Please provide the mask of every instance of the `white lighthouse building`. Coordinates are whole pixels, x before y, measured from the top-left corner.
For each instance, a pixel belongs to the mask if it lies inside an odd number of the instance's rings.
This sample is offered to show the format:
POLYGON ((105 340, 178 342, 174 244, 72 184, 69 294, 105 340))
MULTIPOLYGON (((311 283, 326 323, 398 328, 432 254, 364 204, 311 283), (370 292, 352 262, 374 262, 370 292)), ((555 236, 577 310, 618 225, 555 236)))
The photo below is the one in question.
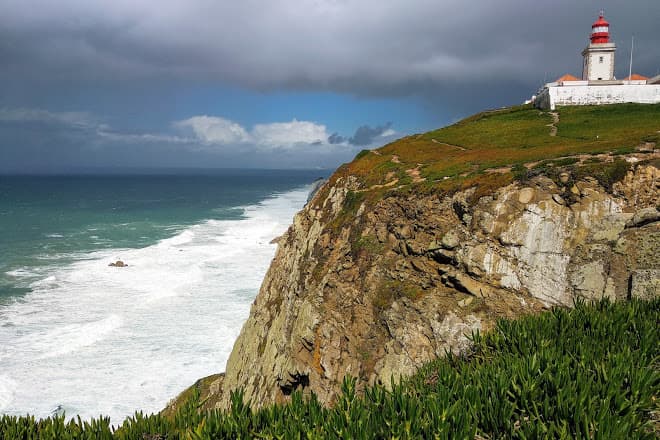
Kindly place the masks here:
POLYGON ((582 51, 583 61, 582 80, 568 74, 551 83, 546 84, 533 100, 537 108, 554 110, 558 106, 583 105, 594 105, 624 103, 660 103, 660 75, 650 79, 636 73, 620 81, 615 78, 615 60, 616 44, 610 41, 610 24, 605 20, 603 12, 592 25, 589 45, 582 51))

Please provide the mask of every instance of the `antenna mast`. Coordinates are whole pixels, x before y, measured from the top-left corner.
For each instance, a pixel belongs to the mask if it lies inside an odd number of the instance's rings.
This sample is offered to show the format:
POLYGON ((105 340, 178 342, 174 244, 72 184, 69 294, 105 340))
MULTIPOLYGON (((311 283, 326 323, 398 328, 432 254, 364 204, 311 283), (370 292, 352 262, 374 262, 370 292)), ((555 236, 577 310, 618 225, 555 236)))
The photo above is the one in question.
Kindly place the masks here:
POLYGON ((632 76, 632 67, 633 61, 634 43, 634 34, 632 35, 631 44, 630 62, 629 69, 629 78, 633 77, 632 76))

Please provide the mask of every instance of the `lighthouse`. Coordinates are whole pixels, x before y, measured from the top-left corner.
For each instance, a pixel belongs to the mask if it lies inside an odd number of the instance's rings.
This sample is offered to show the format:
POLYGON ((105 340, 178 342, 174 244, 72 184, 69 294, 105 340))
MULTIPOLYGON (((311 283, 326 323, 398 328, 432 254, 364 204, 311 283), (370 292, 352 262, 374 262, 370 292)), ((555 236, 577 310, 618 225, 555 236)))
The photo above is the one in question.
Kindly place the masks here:
POLYGON ((632 75, 622 80, 615 80, 614 75, 614 69, 616 45, 610 41, 610 31, 609 26, 602 11, 597 20, 593 23, 590 38, 590 44, 583 50, 583 69, 582 80, 570 74, 564 75, 552 82, 545 84, 530 101, 538 108, 546 110, 555 110, 557 106, 598 105, 627 103, 656 104, 660 103, 660 75, 650 79, 640 75, 632 75))
POLYGON ((610 42, 609 24, 605 19, 602 10, 599 17, 592 25, 592 31, 590 37, 590 44, 586 47, 582 53, 583 57, 583 72, 582 79, 589 81, 608 81, 615 80, 614 73, 614 65, 616 47, 615 43, 610 42))

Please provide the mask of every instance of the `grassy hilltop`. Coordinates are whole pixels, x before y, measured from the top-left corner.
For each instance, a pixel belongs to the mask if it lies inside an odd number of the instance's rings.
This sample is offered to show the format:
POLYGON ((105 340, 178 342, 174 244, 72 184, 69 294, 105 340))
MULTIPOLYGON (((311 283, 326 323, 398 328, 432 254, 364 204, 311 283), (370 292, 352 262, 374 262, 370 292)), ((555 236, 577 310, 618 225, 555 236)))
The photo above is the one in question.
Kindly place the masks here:
POLYGON ((500 186, 522 176, 522 172, 553 166, 552 159, 565 158, 558 165, 575 163, 588 165, 613 162, 617 155, 634 152, 636 147, 648 143, 660 144, 660 105, 623 104, 606 106, 581 106, 559 108, 556 112, 544 112, 527 105, 479 113, 452 125, 422 134, 408 136, 371 152, 366 150, 357 155, 354 161, 341 167, 334 176, 354 175, 359 177, 365 189, 380 190, 412 184, 416 190, 437 191, 460 189, 481 185, 490 188, 500 186))
POLYGON ((407 169, 419 167, 421 177, 435 182, 446 177, 470 177, 490 169, 575 155, 632 152, 640 143, 651 142, 660 143, 660 105, 624 104, 607 106, 580 106, 560 108, 556 113, 557 123, 551 113, 538 110, 528 106, 515 107, 479 113, 452 125, 422 134, 405 137, 375 151, 381 155, 361 153, 347 168, 351 173, 361 175, 375 184, 382 174, 378 171, 395 171, 400 178, 406 181, 406 175, 401 173, 407 169), (391 155, 397 155, 400 163, 391 164, 391 155), (553 136, 553 125, 557 131, 553 136))

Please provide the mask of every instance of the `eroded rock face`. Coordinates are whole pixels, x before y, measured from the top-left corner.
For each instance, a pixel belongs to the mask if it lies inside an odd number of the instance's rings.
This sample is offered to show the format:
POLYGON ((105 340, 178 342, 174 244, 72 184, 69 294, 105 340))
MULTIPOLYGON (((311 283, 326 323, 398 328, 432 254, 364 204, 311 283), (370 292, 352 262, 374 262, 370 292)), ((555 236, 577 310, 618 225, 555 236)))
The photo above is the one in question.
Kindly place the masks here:
POLYGON ((608 193, 592 179, 577 182, 571 195, 547 178, 537 177, 523 187, 514 183, 474 202, 473 189, 451 195, 404 195, 396 190, 370 207, 359 202, 357 181, 344 177, 326 185, 295 218, 292 226, 280 241, 278 250, 228 362, 224 378, 207 391, 208 401, 221 408, 229 405, 229 391, 241 387, 254 406, 285 401, 292 390, 314 391, 323 402, 332 403, 345 375, 357 376, 362 386, 379 381, 388 385, 390 379, 413 373, 422 364, 450 350, 459 351, 466 346, 470 332, 492 328, 497 318, 536 312, 554 305, 571 306, 577 298, 596 299, 607 297, 618 300, 630 296, 631 279, 637 287, 636 296, 656 295, 660 242, 660 222, 652 209, 659 205, 658 169, 651 165, 640 165, 608 193))

